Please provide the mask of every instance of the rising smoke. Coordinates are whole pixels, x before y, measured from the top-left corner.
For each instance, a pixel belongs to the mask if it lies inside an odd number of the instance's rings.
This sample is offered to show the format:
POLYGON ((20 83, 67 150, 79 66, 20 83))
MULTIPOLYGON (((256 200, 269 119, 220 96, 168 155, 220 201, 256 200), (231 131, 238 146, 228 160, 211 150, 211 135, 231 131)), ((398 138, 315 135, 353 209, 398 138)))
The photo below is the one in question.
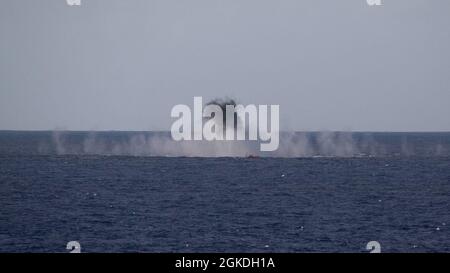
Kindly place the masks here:
MULTIPOLYGON (((227 129, 226 126, 227 124, 226 120, 227 122, 226 107, 228 105, 232 105, 230 106, 236 107, 237 104, 235 100, 230 98, 220 99, 221 98, 217 98, 207 103, 206 105, 215 105, 220 107, 222 111, 223 115, 223 119, 224 131, 228 130, 227 129)), ((233 125, 235 130, 241 123, 241 122, 236 112, 235 111, 234 116, 233 125)))

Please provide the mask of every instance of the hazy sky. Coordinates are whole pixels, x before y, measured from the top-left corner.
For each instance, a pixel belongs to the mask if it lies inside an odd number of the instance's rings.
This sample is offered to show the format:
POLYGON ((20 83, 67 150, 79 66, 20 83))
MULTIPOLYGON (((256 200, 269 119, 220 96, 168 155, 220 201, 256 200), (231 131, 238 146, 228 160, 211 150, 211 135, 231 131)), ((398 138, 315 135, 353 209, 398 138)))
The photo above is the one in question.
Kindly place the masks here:
POLYGON ((248 0, 82 0, 81 7, 69 7, 64 0, 0 0, 0 129, 139 130, 169 130, 172 123, 170 112, 173 105, 181 103, 193 105, 193 96, 203 96, 205 100, 219 97, 230 96, 245 104, 280 104, 280 127, 285 130, 450 131, 450 0, 383 0, 382 7, 369 7, 364 0, 282 0, 278 1, 248 0))

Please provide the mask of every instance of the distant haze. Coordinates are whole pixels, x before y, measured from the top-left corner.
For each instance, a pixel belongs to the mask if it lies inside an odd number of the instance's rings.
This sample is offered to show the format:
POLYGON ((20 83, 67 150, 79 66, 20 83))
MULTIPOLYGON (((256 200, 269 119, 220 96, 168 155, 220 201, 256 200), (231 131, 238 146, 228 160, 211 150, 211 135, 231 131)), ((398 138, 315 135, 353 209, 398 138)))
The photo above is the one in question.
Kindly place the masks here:
POLYGON ((171 108, 179 103, 193 105, 193 96, 203 96, 205 101, 228 96, 243 104, 279 104, 281 130, 413 131, 450 131, 450 0, 384 0, 381 7, 369 7, 365 0, 282 0, 188 0, 81 0, 81 7, 69 7, 64 0, 6 0, 1 2, 0 15, 0 130, 169 130, 173 120, 169 117, 171 108))

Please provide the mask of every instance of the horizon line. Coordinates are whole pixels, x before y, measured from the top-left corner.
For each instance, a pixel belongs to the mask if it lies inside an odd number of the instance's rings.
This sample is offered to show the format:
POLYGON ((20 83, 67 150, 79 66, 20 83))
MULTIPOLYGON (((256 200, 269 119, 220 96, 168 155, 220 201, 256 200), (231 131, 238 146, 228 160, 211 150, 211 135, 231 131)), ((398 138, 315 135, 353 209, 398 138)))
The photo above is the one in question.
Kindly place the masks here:
MULTIPOLYGON (((415 130, 394 131, 382 130, 325 130, 280 130, 279 133, 321 133, 325 132, 344 133, 450 133, 450 130, 435 130, 431 131, 426 130, 423 131, 415 130)), ((150 133, 154 132, 159 133, 170 133, 170 130, 81 130, 59 129, 28 129, 24 130, 8 129, 0 129, 0 133, 3 132, 71 132, 75 133, 94 132, 106 133, 111 132, 121 132, 150 133)))

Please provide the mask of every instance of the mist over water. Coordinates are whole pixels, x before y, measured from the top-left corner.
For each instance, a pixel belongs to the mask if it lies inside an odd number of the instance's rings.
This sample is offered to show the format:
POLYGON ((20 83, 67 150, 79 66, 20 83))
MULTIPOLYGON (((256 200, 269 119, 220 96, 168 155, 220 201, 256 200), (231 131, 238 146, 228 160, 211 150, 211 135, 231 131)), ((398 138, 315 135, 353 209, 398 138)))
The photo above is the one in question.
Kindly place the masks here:
POLYGON ((300 157, 369 157, 392 156, 450 156, 450 133, 372 133, 350 132, 281 132, 279 149, 273 152, 260 152, 259 147, 260 141, 173 141, 169 132, 84 132, 54 131, 52 132, 8 132, 0 132, 1 144, 0 151, 5 152, 9 149, 17 149, 13 153, 21 153, 69 155, 107 155, 140 156, 196 157, 246 157, 250 156, 295 158, 300 157), (20 149, 7 144, 9 138, 13 139, 16 133, 21 135, 13 140, 23 142, 20 149))

